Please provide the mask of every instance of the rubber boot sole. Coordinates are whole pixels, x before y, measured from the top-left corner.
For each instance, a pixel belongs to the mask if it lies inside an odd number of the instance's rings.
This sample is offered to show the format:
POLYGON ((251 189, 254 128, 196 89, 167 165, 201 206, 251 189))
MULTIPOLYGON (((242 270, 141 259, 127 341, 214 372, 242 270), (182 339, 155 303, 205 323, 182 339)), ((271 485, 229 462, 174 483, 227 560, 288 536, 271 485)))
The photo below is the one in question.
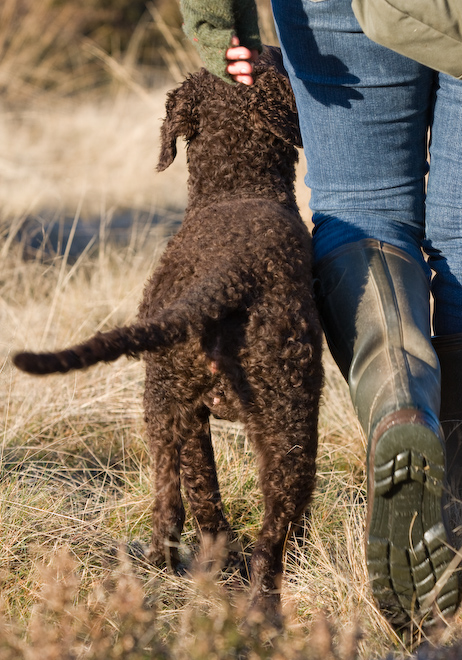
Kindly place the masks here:
POLYGON ((367 565, 373 593, 382 611, 395 627, 408 625, 410 621, 432 623, 440 614, 444 617, 454 614, 459 604, 459 588, 457 574, 453 572, 434 588, 454 558, 450 535, 443 513, 443 502, 445 483, 445 457, 442 443, 432 430, 422 425, 400 424, 388 429, 378 440, 370 457, 369 474, 370 509, 368 518, 367 565))

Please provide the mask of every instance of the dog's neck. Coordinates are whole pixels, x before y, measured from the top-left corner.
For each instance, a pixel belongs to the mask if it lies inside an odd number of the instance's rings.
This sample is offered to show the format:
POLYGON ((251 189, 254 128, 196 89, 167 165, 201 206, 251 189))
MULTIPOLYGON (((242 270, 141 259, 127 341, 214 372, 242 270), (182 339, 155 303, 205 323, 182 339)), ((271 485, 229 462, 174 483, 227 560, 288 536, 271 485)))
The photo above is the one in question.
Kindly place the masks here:
POLYGON ((188 147, 189 179, 188 177, 189 204, 194 206, 239 197, 261 197, 291 207, 296 207, 294 187, 295 173, 295 165, 298 159, 297 149, 289 145, 284 145, 279 141, 274 141, 257 152, 245 153, 244 147, 239 153, 230 153, 223 157, 224 145, 197 137, 188 147))

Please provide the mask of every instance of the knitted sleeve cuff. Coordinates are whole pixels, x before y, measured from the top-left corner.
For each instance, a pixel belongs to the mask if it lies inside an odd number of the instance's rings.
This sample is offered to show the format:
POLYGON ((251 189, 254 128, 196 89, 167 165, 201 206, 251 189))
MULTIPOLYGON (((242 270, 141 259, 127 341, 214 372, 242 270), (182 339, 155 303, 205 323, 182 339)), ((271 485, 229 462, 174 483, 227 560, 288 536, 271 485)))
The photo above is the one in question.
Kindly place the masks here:
POLYGON ((234 82, 226 71, 227 62, 225 56, 226 50, 231 46, 231 38, 235 35, 239 38, 240 44, 250 49, 262 50, 255 0, 181 0, 181 9, 184 21, 184 30, 189 39, 194 43, 205 66, 211 73, 220 77, 228 82, 234 82))

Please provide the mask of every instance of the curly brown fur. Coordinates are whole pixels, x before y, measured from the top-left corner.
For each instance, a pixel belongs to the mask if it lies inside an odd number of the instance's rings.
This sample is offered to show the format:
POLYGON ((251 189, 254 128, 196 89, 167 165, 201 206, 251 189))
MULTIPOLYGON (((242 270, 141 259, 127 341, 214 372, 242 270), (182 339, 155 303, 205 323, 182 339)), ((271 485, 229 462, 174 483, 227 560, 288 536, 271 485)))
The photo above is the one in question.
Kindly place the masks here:
POLYGON ((185 137, 188 143, 189 201, 182 228, 170 242, 157 269, 147 283, 139 310, 139 325, 96 335, 89 342, 56 354, 19 354, 14 361, 19 367, 37 373, 63 371, 142 352, 146 354, 145 418, 153 457, 156 490, 150 558, 156 562, 178 563, 177 547, 185 516, 180 487, 181 482, 201 534, 233 536, 223 511, 210 436, 209 413, 243 422, 256 452, 265 506, 264 521, 251 559, 252 605, 270 613, 278 610, 284 544, 291 525, 304 513, 314 488, 318 408, 322 380, 321 333, 312 294, 310 238, 296 207, 293 186, 299 136, 295 104, 288 80, 263 58, 255 73, 254 86, 229 85, 201 69, 168 95, 166 119, 163 124, 159 170, 166 169, 175 158, 177 137, 185 137))

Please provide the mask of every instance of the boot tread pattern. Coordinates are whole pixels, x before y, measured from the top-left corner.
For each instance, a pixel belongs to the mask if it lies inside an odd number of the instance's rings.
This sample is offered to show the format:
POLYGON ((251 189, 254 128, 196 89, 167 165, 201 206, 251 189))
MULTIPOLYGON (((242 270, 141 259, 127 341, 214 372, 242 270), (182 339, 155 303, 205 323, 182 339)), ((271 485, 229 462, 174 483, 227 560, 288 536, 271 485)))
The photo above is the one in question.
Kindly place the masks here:
MULTIPOLYGON (((444 541, 446 534, 443 525, 435 525, 430 532, 431 542, 423 541, 414 549, 398 548, 387 539, 369 538, 367 564, 374 594, 380 604, 385 604, 385 609, 395 609, 398 605, 409 613, 419 610, 423 616, 431 611, 431 605, 423 606, 426 599, 445 570, 454 555, 444 541)), ((458 580, 453 575, 444 586, 436 599, 436 603, 443 616, 453 614, 458 604, 458 580)))
POLYGON ((441 497, 443 492, 444 467, 428 460, 419 452, 411 448, 400 453, 389 461, 383 464, 374 467, 374 479, 375 483, 374 492, 375 496, 382 496, 392 489, 394 485, 410 480, 416 481, 426 485, 429 490, 436 496, 441 497))
MULTIPOLYGON (((429 601, 429 595, 455 555, 449 544, 449 535, 442 516, 442 501, 445 483, 444 452, 437 437, 416 436, 413 448, 402 448, 402 436, 394 436, 393 432, 388 438, 381 438, 377 445, 372 477, 374 498, 367 547, 367 565, 374 595, 384 612, 388 612, 397 625, 402 625, 414 617, 432 623, 434 603, 429 601)), ((453 573, 443 585, 436 597, 436 604, 442 616, 454 614, 459 602, 459 590, 457 574, 453 573)))

